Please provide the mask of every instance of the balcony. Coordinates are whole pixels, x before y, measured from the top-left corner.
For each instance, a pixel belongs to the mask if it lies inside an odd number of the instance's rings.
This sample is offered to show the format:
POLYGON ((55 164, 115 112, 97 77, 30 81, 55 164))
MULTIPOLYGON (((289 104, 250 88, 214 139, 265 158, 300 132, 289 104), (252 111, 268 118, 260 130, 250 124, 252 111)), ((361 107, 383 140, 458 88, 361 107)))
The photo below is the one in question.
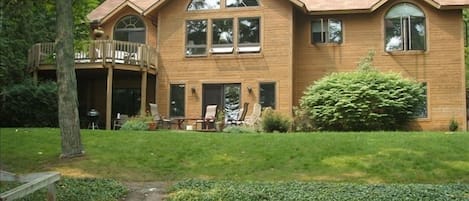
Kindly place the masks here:
MULTIPOLYGON (((116 69, 135 71, 145 71, 155 75, 158 69, 157 65, 158 59, 157 49, 144 44, 110 40, 94 40, 92 41, 85 41, 75 44, 75 53, 74 57, 76 69, 88 69, 112 67, 116 69)), ((55 53, 55 48, 54 43, 39 43, 34 45, 28 52, 28 66, 30 71, 32 72, 40 70, 55 70, 56 66, 55 53)))

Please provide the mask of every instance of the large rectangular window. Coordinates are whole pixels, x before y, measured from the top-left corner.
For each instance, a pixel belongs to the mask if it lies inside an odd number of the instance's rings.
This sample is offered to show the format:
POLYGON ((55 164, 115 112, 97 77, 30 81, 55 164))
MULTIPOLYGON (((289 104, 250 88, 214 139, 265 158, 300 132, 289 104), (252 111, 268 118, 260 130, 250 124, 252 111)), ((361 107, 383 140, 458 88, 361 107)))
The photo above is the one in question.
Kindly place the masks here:
POLYGON ((239 27, 238 48, 238 52, 242 53, 243 52, 260 52, 260 18, 239 18, 239 27))
POLYGON ((185 84, 171 84, 170 87, 170 117, 184 117, 185 115, 185 84))
POLYGON ((276 98, 275 93, 276 89, 275 84, 274 82, 269 82, 267 83, 260 83, 260 97, 259 95, 260 105, 263 107, 261 108, 270 107, 273 109, 275 109, 276 103, 276 98))
POLYGON ((195 56, 206 55, 207 43, 207 20, 188 20, 186 23, 186 56, 195 56))
POLYGON ((212 22, 212 47, 211 52, 214 53, 232 53, 233 51, 233 19, 214 19, 212 22))
POLYGON ((325 20, 321 18, 322 19, 318 19, 312 20, 311 25, 311 42, 314 43, 342 43, 342 23, 340 20, 332 19, 325 20))

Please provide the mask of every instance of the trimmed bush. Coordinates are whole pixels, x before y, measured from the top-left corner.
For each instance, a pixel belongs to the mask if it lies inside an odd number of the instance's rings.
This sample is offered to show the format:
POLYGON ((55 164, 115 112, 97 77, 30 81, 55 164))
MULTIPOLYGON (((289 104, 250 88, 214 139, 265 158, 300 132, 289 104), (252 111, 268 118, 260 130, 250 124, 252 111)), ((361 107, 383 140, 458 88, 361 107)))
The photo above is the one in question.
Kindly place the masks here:
POLYGON ((253 128, 244 126, 240 125, 242 126, 228 126, 223 129, 223 132, 226 133, 238 134, 247 133, 257 133, 257 131, 253 128))
POLYGON ((289 129, 291 125, 291 120, 287 117, 276 111, 270 108, 266 108, 262 113, 262 120, 261 125, 262 123, 262 129, 266 132, 275 132, 273 131, 282 132, 287 132, 289 129))
POLYGON ((452 184, 438 185, 416 184, 357 184, 335 183, 306 183, 298 182, 276 183, 259 183, 247 182, 243 183, 239 182, 193 180, 187 180, 175 184, 170 190, 168 201, 181 201, 189 200, 196 201, 209 200, 240 201, 263 200, 315 200, 319 201, 340 200, 370 201, 409 200, 421 200, 442 201, 447 200, 462 201, 468 199, 469 189, 469 185, 465 184, 452 184))
POLYGON ((396 130, 405 129, 408 122, 416 116, 425 99, 423 86, 415 81, 404 78, 396 73, 381 73, 370 67, 370 61, 363 63, 357 72, 334 73, 315 82, 312 86, 308 87, 300 101, 300 108, 306 111, 314 126, 319 130, 340 131, 360 131, 383 130, 396 130))
POLYGON ((132 117, 125 122, 120 129, 123 130, 143 131, 145 131, 149 129, 149 127, 148 122, 152 122, 154 120, 150 117, 132 117))
POLYGON ((27 81, 2 89, 0 100, 0 127, 14 127, 18 126, 31 127, 57 127, 58 123, 57 85, 55 82, 43 82, 36 85, 31 81, 27 81))

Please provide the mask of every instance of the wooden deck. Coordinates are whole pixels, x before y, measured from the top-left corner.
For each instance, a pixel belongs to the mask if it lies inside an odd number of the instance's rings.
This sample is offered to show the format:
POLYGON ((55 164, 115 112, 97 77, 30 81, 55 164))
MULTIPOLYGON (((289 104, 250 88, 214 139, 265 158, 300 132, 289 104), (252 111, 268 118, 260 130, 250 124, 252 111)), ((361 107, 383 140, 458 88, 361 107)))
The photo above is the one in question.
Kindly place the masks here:
MULTIPOLYGON (((156 74, 158 69, 157 65, 158 57, 156 48, 144 44, 127 42, 110 40, 93 40, 91 41, 84 41, 75 46, 75 64, 76 69, 94 69, 112 66, 116 69, 135 71, 145 71, 152 74, 156 74)), ((28 63, 29 71, 32 72, 40 70, 55 70, 55 48, 54 43, 51 42, 47 43, 37 43, 28 51, 28 63)))

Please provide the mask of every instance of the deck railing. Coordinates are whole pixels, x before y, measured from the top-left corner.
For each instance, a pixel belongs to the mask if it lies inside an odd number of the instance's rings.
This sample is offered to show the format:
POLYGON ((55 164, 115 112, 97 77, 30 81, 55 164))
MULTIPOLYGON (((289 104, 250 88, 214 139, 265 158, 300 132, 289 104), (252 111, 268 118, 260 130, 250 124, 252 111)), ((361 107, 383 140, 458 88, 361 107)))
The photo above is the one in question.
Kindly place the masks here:
MULTIPOLYGON (((111 40, 93 40, 91 41, 85 41, 75 44, 75 56, 74 54, 75 63, 99 63, 126 64, 138 66, 142 68, 148 68, 157 69, 157 62, 158 56, 155 48, 144 44, 111 40)), ((50 65, 55 64, 55 48, 54 43, 39 43, 34 45, 29 51, 28 58, 28 64, 29 68, 34 69, 38 68, 41 65, 50 65)))

